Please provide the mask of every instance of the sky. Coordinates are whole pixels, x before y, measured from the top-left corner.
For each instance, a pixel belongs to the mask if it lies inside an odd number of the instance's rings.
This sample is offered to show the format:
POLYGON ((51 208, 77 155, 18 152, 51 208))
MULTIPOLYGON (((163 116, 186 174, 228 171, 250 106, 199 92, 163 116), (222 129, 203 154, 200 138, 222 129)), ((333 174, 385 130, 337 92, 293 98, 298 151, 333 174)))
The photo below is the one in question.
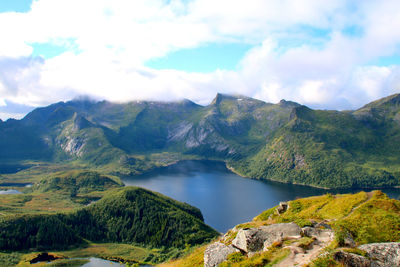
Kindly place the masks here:
POLYGON ((153 100, 172 101, 186 98, 203 105, 209 104, 217 93, 240 94, 274 103, 284 99, 298 102, 313 108, 324 109, 356 109, 369 102, 388 95, 400 92, 400 2, 396 0, 331 1, 311 0, 249 0, 243 1, 221 0, 35 0, 0 0, 0 119, 20 118, 35 107, 85 96, 100 100, 123 102, 134 100, 153 100))

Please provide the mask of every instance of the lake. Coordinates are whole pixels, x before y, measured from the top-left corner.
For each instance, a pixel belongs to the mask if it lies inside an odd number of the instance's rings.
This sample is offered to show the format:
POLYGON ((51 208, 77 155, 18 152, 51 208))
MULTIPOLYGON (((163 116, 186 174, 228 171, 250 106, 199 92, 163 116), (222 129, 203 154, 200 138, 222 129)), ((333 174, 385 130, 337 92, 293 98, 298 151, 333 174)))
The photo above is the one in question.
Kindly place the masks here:
POLYGON ((17 190, 12 189, 8 189, 6 190, 0 190, 0 195, 13 194, 21 194, 23 193, 17 190))
POLYGON ((26 164, 8 164, 0 163, 0 174, 10 174, 15 173, 28 168, 32 167, 34 165, 26 164))
MULTIPOLYGON (((206 223, 221 232, 225 232, 229 229, 238 224, 250 221, 254 217, 263 211, 277 205, 282 201, 292 200, 297 198, 323 194, 328 192, 337 193, 357 192, 362 190, 326 190, 303 186, 279 183, 243 178, 233 173, 227 169, 224 163, 212 161, 183 161, 167 167, 160 168, 139 176, 126 177, 121 180, 127 185, 138 186, 158 192, 180 201, 185 202, 199 208, 202 212, 206 223)), ((391 197, 396 198, 400 197, 400 189, 386 189, 382 190, 391 197)))

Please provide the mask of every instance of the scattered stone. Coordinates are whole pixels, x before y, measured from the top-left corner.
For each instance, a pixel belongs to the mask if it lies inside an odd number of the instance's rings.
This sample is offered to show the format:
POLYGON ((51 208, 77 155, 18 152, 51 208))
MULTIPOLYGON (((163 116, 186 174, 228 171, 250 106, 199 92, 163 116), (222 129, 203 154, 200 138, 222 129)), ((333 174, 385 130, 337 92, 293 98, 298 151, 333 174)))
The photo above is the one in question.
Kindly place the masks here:
POLYGON ((261 250, 265 250, 269 247, 275 242, 279 242, 286 238, 300 238, 301 229, 297 224, 293 223, 281 223, 267 226, 263 226, 255 228, 245 229, 240 229, 236 237, 232 242, 232 245, 237 248, 246 253, 251 252, 256 252, 261 250))
POLYGON ((221 263, 227 259, 228 255, 232 254, 233 253, 238 252, 240 251, 232 246, 233 245, 227 246, 219 242, 215 242, 207 247, 204 254, 204 267, 217 267, 221 263))
POLYGON ((302 236, 304 236, 317 239, 322 239, 326 240, 333 239, 334 235, 334 231, 330 229, 319 228, 309 227, 305 227, 301 229, 302 236))
POLYGON ((313 226, 316 228, 328 229, 332 229, 332 227, 324 221, 323 221, 319 223, 317 223, 313 226))
POLYGON ((356 244, 351 233, 347 232, 345 238, 344 236, 343 244, 344 246, 349 247, 355 247, 356 245, 356 244))
POLYGON ((283 213, 286 212, 289 207, 288 203, 286 202, 280 202, 277 208, 276 209, 276 210, 278 214, 278 215, 283 213))
POLYGON ((346 252, 342 251, 337 251, 334 255, 334 259, 339 262, 346 266, 351 267, 366 267, 379 266, 374 262, 365 257, 351 253, 346 252))
POLYGON ((373 243, 360 246, 358 248, 367 252, 367 256, 377 261, 378 263, 379 264, 375 266, 383 266, 400 267, 400 243, 398 242, 392 242, 388 243, 373 243))
POLYGON ((309 237, 318 237, 320 233, 319 229, 312 227, 305 227, 301 229, 302 236, 309 237))

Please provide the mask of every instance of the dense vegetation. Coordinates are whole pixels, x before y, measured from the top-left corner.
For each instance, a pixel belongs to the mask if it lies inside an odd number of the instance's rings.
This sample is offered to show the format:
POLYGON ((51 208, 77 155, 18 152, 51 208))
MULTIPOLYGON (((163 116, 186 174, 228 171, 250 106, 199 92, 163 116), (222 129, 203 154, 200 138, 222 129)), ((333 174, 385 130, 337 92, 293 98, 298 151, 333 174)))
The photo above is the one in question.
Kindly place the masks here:
POLYGON ((0 221, 0 249, 9 251, 27 249, 63 249, 85 243, 87 240, 94 241, 137 244, 144 246, 157 247, 163 246, 181 248, 203 243, 210 240, 216 236, 217 232, 204 224, 201 213, 198 209, 183 203, 178 202, 161 195, 139 188, 128 187, 109 191, 104 198, 93 204, 69 213, 41 214, 2 217, 0 221))
POLYGON ((62 102, 34 110, 21 120, 9 120, 0 124, 0 165, 19 162, 63 164, 72 168, 77 164, 89 168, 94 168, 106 173, 137 174, 156 167, 172 163, 182 159, 215 159, 225 161, 243 176, 330 188, 392 187, 400 184, 400 95, 394 95, 371 103, 355 111, 342 111, 313 110, 295 103, 283 100, 276 105, 241 96, 230 96, 218 94, 209 106, 200 106, 187 100, 172 103, 137 101, 124 104, 115 104, 107 102, 76 101, 62 102))

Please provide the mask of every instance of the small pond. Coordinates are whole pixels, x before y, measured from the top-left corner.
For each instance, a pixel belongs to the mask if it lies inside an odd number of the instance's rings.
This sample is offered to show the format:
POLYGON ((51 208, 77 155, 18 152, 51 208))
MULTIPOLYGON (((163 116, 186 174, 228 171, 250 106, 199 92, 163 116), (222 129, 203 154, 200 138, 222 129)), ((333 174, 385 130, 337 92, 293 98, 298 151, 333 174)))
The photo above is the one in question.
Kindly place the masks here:
POLYGON ((23 193, 17 190, 11 189, 7 189, 9 190, 0 190, 0 195, 16 194, 21 194, 23 193))

